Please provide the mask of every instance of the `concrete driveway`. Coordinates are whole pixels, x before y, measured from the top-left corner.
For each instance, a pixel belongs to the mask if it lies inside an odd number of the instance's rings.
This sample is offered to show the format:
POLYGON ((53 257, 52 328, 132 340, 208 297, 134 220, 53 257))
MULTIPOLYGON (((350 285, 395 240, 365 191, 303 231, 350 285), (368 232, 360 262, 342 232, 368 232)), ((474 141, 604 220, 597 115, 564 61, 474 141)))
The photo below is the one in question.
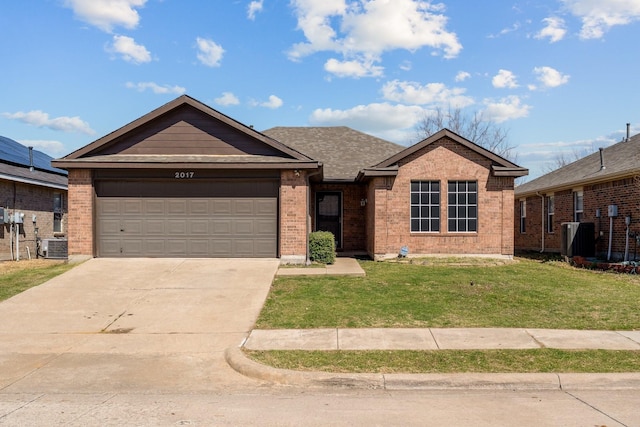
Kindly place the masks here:
POLYGON ((279 263, 277 259, 92 259, 42 285, 0 303, 0 390, 11 393, 56 392, 187 392, 210 391, 257 383, 236 373, 224 362, 224 350, 230 346, 239 345, 251 330, 266 297, 279 263))

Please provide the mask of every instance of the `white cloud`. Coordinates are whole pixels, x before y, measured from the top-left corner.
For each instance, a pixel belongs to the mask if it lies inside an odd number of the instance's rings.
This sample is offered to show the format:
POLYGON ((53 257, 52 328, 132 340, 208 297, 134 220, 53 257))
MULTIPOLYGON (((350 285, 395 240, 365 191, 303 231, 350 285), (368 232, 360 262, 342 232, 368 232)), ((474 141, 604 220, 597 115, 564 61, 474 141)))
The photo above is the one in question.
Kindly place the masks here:
POLYGON ((137 44, 133 38, 126 36, 114 35, 112 45, 107 49, 111 52, 121 55, 124 60, 131 63, 138 64, 150 62, 152 60, 150 52, 142 45, 137 44))
POLYGON ((500 69, 497 75, 492 78, 492 85, 496 88, 507 88, 512 89, 518 87, 517 78, 512 72, 508 70, 500 69))
POLYGON ((264 0, 255 0, 250 2, 247 8, 247 13, 248 19, 253 20, 255 20, 255 17, 257 13, 262 11, 263 9, 263 4, 264 0))
POLYGON ((455 77, 455 81, 457 82, 461 82, 466 80, 471 77, 471 74, 465 71, 459 71, 455 77))
MULTIPOLYGON (((560 86, 569 82, 570 76, 566 74, 563 74, 553 68, 546 66, 534 68, 533 73, 537 75, 537 80, 542 84, 543 88, 552 88, 560 86)), ((532 90, 537 89, 537 86, 531 85, 528 87, 532 90)))
POLYGON ((36 127, 47 128, 58 131, 71 132, 78 132, 90 135, 94 134, 95 132, 89 125, 88 123, 82 120, 78 116, 72 117, 63 116, 55 118, 50 118, 48 114, 40 110, 34 110, 29 112, 1 113, 4 117, 22 122, 36 127))
POLYGON ((342 125, 369 132, 378 134, 381 132, 406 129, 411 129, 425 116, 425 110, 418 106, 394 105, 387 103, 375 103, 366 105, 359 105, 350 109, 344 110, 336 110, 328 108, 324 109, 316 109, 311 115, 309 120, 312 125, 342 125))
POLYGON ((537 39, 549 38, 550 43, 554 43, 559 41, 563 39, 567 31, 565 27, 565 22, 562 18, 556 17, 549 17, 542 20, 546 25, 543 29, 538 32, 534 37, 537 39))
POLYGON ((127 82, 126 85, 127 88, 138 90, 140 93, 146 90, 150 90, 156 94, 175 94, 180 95, 186 93, 186 88, 180 86, 160 85, 153 82, 141 82, 137 83, 127 82))
POLYGON ((383 75, 383 67, 379 66, 373 65, 373 61, 361 60, 363 61, 356 60, 340 61, 334 58, 330 58, 325 64, 324 69, 329 72, 339 77, 352 77, 356 78, 365 77, 377 77, 383 75))
POLYGON ((45 153, 55 158, 66 154, 67 150, 61 142, 53 140, 21 140, 17 142, 28 147, 32 147, 37 150, 45 153))
POLYGON ((617 25, 627 25, 633 22, 640 20, 640 1, 636 0, 561 0, 572 14, 580 18, 583 24, 580 33, 581 39, 594 39, 601 38, 606 31, 617 25))
POLYGON ((225 51, 221 46, 214 42, 214 41, 198 37, 196 40, 199 53, 198 51, 197 57, 201 62, 203 64, 210 67, 218 67, 225 51))
POLYGON ((77 18, 107 32, 111 32, 114 26, 121 26, 130 29, 137 28, 140 18, 136 9, 144 6, 147 0, 64 0, 64 6, 72 9, 77 18))
POLYGON ((400 69, 404 71, 410 71, 412 68, 412 64, 410 61, 404 60, 399 66, 400 69))
POLYGON ((447 88, 443 83, 430 83, 423 85, 416 82, 393 80, 385 84, 382 88, 383 97, 387 100, 397 102, 420 105, 426 105, 451 106, 454 108, 463 108, 474 103, 472 98, 464 95, 467 89, 461 88, 447 88))
POLYGON ((219 105, 225 106, 234 105, 238 105, 240 102, 238 98, 231 92, 223 92, 222 96, 219 97, 214 99, 215 103, 219 105))
POLYGON ((429 47, 446 58, 455 58, 462 48, 455 33, 447 31, 446 27, 448 19, 443 13, 444 5, 416 0, 378 0, 358 1, 336 0, 292 0, 292 5, 296 13, 299 29, 303 31, 306 41, 293 45, 289 52, 289 59, 298 60, 315 52, 330 51, 342 54, 344 58, 343 64, 349 63, 355 58, 364 58, 372 63, 380 62, 383 52, 399 49, 414 51, 424 47, 429 47))
POLYGON ((268 101, 263 102, 259 102, 254 100, 250 102, 250 105, 254 106, 258 106, 267 108, 274 109, 280 108, 283 104, 283 100, 278 97, 274 95, 270 95, 268 101))
POLYGON ((527 117, 531 108, 529 105, 523 104, 518 96, 509 96, 498 101, 488 100, 488 99, 484 101, 485 107, 483 114, 486 118, 495 122, 500 123, 512 119, 527 117))

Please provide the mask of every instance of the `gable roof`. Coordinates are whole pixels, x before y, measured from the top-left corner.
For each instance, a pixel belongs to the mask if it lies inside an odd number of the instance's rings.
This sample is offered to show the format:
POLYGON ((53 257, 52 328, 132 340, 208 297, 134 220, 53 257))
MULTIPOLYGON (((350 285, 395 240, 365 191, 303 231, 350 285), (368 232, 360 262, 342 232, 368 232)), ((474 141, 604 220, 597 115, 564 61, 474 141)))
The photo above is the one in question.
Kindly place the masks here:
POLYGON ((367 166, 374 165, 405 148, 403 146, 366 134, 344 126, 338 127, 275 127, 264 131, 263 133, 282 142, 287 145, 323 163, 325 181, 354 181, 361 169, 367 166))
POLYGON ((86 167, 94 168, 131 167, 129 168, 174 167, 177 163, 184 167, 205 168, 214 166, 225 168, 243 167, 290 168, 317 168, 322 165, 305 155, 229 117, 186 95, 183 95, 154 110, 113 132, 53 162, 57 167, 68 168, 86 167), (176 132, 188 132, 185 138, 175 137, 176 132), (219 135, 211 133, 212 128, 221 133, 219 135), (188 146, 188 142, 195 142, 195 146, 188 146), (168 140, 158 140, 158 135, 168 140))
POLYGON ((515 194, 520 197, 532 194, 564 190, 579 186, 618 179, 630 176, 640 175, 640 133, 628 139, 598 151, 515 188, 515 194), (601 167, 601 154, 604 168, 601 167))
POLYGON ((66 171, 55 168, 51 165, 52 158, 41 151, 33 150, 30 159, 29 148, 7 137, 0 136, 0 179, 59 189, 67 189, 68 180, 66 171))
POLYGON ((364 169, 359 176, 360 179, 371 176, 384 176, 392 173, 393 168, 397 168, 399 162, 420 150, 444 138, 447 138, 489 159, 492 161, 492 173, 496 176, 521 177, 528 174, 528 169, 521 167, 486 149, 447 129, 443 129, 423 140, 388 158, 371 168, 364 169))

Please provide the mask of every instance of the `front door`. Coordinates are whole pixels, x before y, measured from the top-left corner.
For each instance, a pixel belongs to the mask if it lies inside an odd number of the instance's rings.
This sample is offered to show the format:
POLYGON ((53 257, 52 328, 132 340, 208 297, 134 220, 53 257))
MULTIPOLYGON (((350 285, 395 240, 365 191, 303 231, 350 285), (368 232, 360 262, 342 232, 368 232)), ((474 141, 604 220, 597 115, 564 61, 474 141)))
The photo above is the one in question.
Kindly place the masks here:
POLYGON ((316 231, 328 231, 334 234, 336 243, 336 248, 342 248, 342 194, 339 192, 316 192, 316 231))

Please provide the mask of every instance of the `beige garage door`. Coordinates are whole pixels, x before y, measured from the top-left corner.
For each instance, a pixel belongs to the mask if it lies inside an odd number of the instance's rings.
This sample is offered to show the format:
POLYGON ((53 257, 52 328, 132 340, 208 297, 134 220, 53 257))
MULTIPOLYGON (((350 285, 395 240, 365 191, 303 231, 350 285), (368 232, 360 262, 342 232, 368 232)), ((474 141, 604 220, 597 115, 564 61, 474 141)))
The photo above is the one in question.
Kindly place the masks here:
POLYGON ((274 181, 216 181, 201 182, 125 181, 100 181, 96 182, 97 202, 97 251, 99 257, 277 257, 277 204, 278 184, 274 181))

